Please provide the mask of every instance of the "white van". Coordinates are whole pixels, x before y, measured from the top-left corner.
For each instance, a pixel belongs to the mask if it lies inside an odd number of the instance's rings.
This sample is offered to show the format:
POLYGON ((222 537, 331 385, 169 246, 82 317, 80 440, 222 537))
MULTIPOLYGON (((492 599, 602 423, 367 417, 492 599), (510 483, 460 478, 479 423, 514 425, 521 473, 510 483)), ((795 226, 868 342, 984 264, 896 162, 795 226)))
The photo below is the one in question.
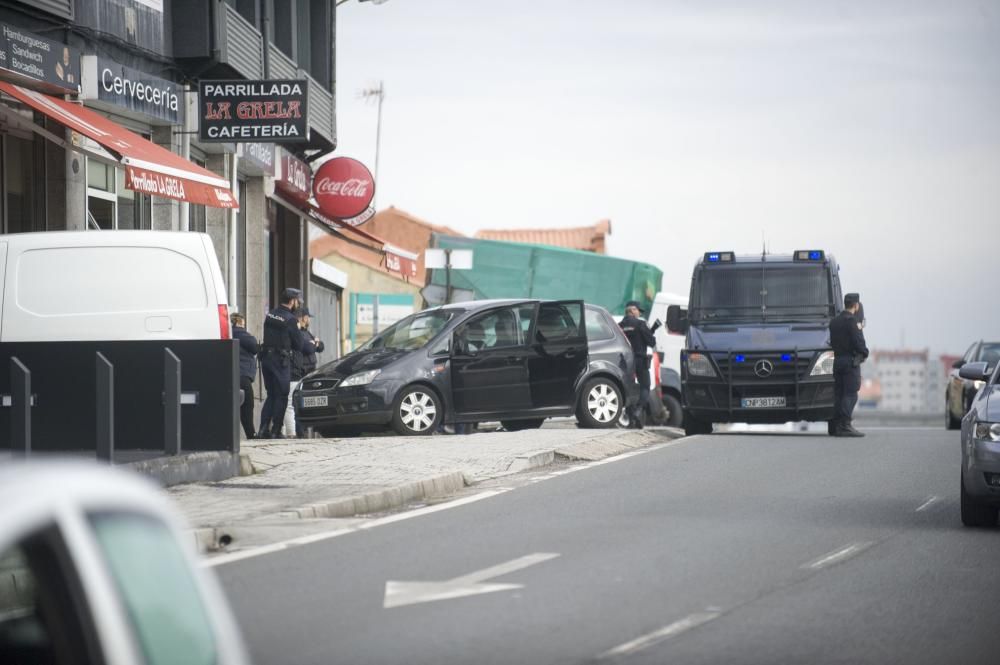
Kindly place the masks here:
POLYGON ((647 319, 651 323, 658 319, 664 324, 655 332, 656 350, 660 358, 660 386, 664 405, 671 414, 667 424, 678 427, 682 425, 680 370, 680 354, 684 347, 685 335, 669 333, 666 326, 667 308, 671 305, 680 305, 685 308, 689 305, 687 296, 666 292, 661 292, 655 296, 652 307, 647 319))
POLYGON ((52 232, 0 235, 0 276, 3 285, 0 294, 0 342, 85 341, 173 339, 229 339, 230 333, 227 298, 221 272, 210 237, 201 233, 161 231, 58 231, 52 232))

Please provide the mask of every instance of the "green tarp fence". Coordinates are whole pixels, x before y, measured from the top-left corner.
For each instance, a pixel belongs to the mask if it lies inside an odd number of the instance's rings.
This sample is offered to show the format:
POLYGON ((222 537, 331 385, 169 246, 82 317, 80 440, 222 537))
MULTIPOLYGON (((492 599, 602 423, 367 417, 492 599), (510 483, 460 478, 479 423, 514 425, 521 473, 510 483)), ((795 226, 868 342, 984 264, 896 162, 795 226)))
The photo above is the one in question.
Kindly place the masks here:
MULTIPOLYGON (((473 268, 469 270, 451 270, 451 288, 473 291, 475 299, 509 298, 578 299, 602 306, 616 314, 622 313, 626 302, 637 299, 648 312, 656 293, 661 289, 662 271, 649 264, 582 251, 549 246, 467 238, 434 234, 432 245, 442 249, 468 249, 473 251, 473 268)), ((431 285, 445 286, 447 272, 442 269, 431 270, 431 285)))

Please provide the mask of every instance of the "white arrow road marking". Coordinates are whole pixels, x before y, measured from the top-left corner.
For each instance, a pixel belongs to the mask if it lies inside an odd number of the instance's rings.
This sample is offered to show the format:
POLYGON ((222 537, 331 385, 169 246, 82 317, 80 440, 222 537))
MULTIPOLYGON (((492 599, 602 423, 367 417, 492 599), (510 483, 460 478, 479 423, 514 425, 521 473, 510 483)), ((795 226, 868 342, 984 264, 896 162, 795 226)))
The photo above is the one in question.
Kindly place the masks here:
POLYGON ((611 649, 598 656, 598 660, 611 660, 641 651, 715 619, 721 615, 720 611, 709 610, 704 612, 695 613, 657 630, 642 636, 611 649))
POLYGON ((834 551, 817 559, 812 562, 802 566, 802 568, 814 570, 818 570, 838 563, 857 555, 867 549, 875 543, 872 542, 861 542, 854 543, 834 551))
POLYGON ((536 553, 448 580, 427 582, 386 581, 384 604, 385 609, 420 603, 523 588, 522 584, 482 584, 487 580, 505 575, 558 557, 558 553, 536 553))

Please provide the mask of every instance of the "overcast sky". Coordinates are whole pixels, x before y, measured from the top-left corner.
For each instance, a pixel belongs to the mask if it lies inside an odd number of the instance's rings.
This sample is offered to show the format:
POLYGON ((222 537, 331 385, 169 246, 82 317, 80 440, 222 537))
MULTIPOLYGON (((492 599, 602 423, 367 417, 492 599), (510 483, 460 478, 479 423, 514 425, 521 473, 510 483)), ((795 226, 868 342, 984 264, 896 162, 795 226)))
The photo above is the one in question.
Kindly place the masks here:
POLYGON ((392 0, 380 5, 350 1, 338 9, 338 152, 374 165, 376 108, 357 94, 383 80, 386 88, 377 201, 471 234, 481 228, 582 226, 610 217, 609 254, 653 263, 664 271, 664 290, 687 293, 694 261, 707 249, 759 253, 763 235, 771 252, 820 247, 838 258, 845 289, 863 294, 870 346, 962 353, 974 338, 1000 338, 1000 2, 927 1, 727 2, 664 0, 536 0, 530 3, 477 0, 392 0))

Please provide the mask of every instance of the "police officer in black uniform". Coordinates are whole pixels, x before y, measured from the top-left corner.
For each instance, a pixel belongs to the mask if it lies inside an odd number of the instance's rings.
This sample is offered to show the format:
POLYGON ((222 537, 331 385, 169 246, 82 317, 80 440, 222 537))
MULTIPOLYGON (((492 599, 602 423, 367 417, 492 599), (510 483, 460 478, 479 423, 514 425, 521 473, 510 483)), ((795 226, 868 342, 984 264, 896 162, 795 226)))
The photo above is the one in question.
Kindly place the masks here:
POLYGON ((284 438, 282 434, 283 421, 288 402, 291 377, 292 350, 302 350, 303 344, 298 318, 294 312, 301 304, 303 295, 301 289, 287 288, 281 293, 281 304, 266 315, 261 346, 261 369, 267 396, 262 408, 261 421, 258 438, 284 438))
POLYGON ((638 301, 630 301, 626 303, 625 316, 619 324, 622 329, 632 348, 635 363, 636 377, 640 387, 640 395, 637 403, 632 410, 629 427, 637 429, 643 429, 643 421, 644 409, 649 397, 650 389, 650 380, 649 371, 650 363, 647 349, 655 346, 655 340, 654 333, 661 323, 656 321, 651 329, 641 317, 643 312, 638 301))
POLYGON ((829 433, 833 436, 844 437, 861 437, 865 435, 855 429, 851 423, 852 414, 857 401, 861 383, 861 375, 860 366, 869 355, 863 332, 863 321, 860 317, 861 308, 859 294, 851 292, 844 297, 845 309, 830 322, 830 342, 834 352, 835 410, 833 419, 830 423, 829 433))

